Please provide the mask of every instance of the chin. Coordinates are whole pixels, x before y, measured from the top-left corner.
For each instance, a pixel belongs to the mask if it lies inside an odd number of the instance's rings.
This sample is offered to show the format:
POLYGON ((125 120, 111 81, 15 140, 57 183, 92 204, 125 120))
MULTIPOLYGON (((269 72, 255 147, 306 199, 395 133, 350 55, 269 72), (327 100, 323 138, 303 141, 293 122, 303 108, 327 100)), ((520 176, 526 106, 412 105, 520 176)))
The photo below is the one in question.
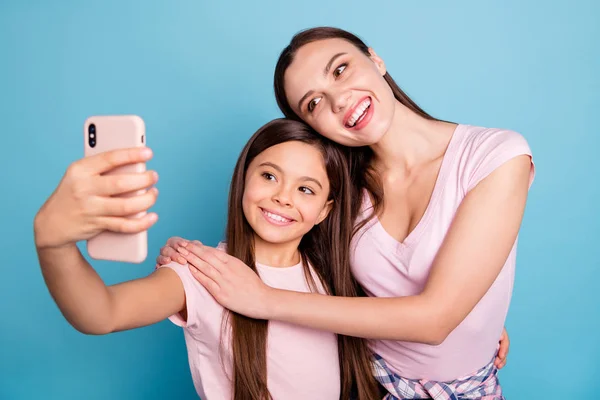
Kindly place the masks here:
POLYGON ((370 146, 378 143, 386 134, 391 124, 386 122, 386 123, 374 121, 370 121, 369 125, 359 131, 354 130, 344 127, 343 134, 323 135, 331 140, 342 145, 350 147, 357 147, 370 146))
POLYGON ((361 147, 374 145, 378 143, 385 135, 385 131, 378 131, 376 132, 351 132, 354 133, 350 136, 346 136, 343 140, 343 142, 339 141, 337 142, 349 147, 361 147))
POLYGON ((260 237, 260 239, 267 243, 272 244, 283 244, 288 243, 292 241, 297 240, 297 235, 286 234, 282 234, 281 230, 261 229, 255 229, 255 234, 260 237))

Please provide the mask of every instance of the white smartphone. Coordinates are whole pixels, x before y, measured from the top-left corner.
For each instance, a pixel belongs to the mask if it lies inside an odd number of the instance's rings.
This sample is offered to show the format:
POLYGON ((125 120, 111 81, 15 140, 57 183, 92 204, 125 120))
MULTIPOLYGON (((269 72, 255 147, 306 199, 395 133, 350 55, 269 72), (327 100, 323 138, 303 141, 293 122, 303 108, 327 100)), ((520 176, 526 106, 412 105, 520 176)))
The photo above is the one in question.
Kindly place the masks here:
MULTIPOLYGON (((144 147, 147 141, 144 122, 142 118, 136 115, 109 115, 107 116, 92 116, 86 119, 84 126, 84 139, 85 157, 121 148, 144 147)), ((87 240, 87 249, 89 256, 95 259, 134 263, 141 263, 147 258, 147 231, 131 234, 104 231, 87 240)), ((138 163, 115 168, 105 174, 137 173, 146 171, 146 163, 138 163)), ((145 190, 119 195, 123 197, 133 196, 143 194, 145 190)), ((147 214, 143 212, 128 217, 130 218, 138 218, 147 214)))

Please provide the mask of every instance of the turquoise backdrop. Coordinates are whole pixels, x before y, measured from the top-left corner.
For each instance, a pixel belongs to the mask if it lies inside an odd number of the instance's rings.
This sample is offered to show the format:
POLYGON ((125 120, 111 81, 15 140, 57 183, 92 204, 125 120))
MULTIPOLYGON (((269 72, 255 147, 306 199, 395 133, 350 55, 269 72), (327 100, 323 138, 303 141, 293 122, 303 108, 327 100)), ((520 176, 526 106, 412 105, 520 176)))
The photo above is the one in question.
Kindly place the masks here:
POLYGON ((157 225, 149 231, 150 256, 145 264, 93 263, 108 284, 151 273, 160 246, 173 234, 216 244, 223 232, 229 178, 241 147, 257 127, 280 114, 273 98, 272 75, 278 54, 297 30, 318 25, 334 25, 357 33, 382 56, 396 81, 429 113, 450 121, 514 129, 525 135, 534 153, 537 170, 521 232, 515 291, 507 323, 512 343, 508 366, 499 374, 508 399, 592 398, 597 395, 600 308, 595 277, 600 265, 599 166, 596 158, 600 144, 597 119, 600 106, 600 3, 592 1, 367 1, 140 1, 131 0, 79 1, 1 0, 0 5, 0 133, 2 141, 0 215, 2 268, 0 278, 0 399, 137 399, 194 398, 182 331, 168 322, 137 330, 100 337, 82 335, 65 322, 44 286, 33 246, 32 221, 37 210, 56 185, 69 163, 83 155, 82 126, 87 116, 98 114, 138 114, 146 120, 147 140, 156 155, 149 165, 160 173, 157 225))

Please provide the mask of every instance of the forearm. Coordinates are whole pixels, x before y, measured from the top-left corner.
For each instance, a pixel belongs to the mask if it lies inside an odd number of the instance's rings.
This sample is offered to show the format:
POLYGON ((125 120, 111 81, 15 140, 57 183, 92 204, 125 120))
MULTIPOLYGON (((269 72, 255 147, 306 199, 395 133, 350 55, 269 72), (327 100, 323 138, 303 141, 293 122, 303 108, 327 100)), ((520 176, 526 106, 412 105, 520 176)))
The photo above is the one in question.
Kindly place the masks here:
POLYGON ((329 296, 273 289, 268 318, 335 333, 371 339, 382 339, 415 342, 430 344, 439 344, 447 334, 447 330, 441 317, 439 307, 435 307, 429 299, 422 295, 392 298, 384 298, 364 297, 356 298, 329 296))
POLYGON ((103 334, 111 331, 111 315, 112 311, 110 291, 99 276, 84 258, 75 244, 57 248, 38 248, 38 256, 43 276, 50 293, 63 315, 71 325, 81 332, 91 334, 103 334))

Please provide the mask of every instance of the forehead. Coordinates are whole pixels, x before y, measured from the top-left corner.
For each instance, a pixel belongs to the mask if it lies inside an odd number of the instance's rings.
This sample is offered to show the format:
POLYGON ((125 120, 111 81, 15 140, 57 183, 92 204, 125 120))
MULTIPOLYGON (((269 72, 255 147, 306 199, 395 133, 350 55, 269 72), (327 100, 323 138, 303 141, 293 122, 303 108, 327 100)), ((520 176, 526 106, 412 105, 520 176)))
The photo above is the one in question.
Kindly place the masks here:
POLYGON ((257 166, 265 162, 270 162, 275 164, 281 168, 286 174, 290 174, 302 176, 308 176, 323 179, 327 178, 323 156, 321 152, 317 147, 298 141, 289 141, 271 147, 262 152, 252 161, 251 165, 257 166))
POLYGON ((313 88, 310 86, 317 84, 319 79, 324 79, 323 74, 324 68, 333 56, 340 53, 346 53, 350 55, 362 55, 361 51, 351 43, 343 39, 334 38, 312 42, 301 47, 296 53, 293 61, 286 71, 284 77, 284 85, 288 98, 291 102, 296 101, 308 91, 313 88))

